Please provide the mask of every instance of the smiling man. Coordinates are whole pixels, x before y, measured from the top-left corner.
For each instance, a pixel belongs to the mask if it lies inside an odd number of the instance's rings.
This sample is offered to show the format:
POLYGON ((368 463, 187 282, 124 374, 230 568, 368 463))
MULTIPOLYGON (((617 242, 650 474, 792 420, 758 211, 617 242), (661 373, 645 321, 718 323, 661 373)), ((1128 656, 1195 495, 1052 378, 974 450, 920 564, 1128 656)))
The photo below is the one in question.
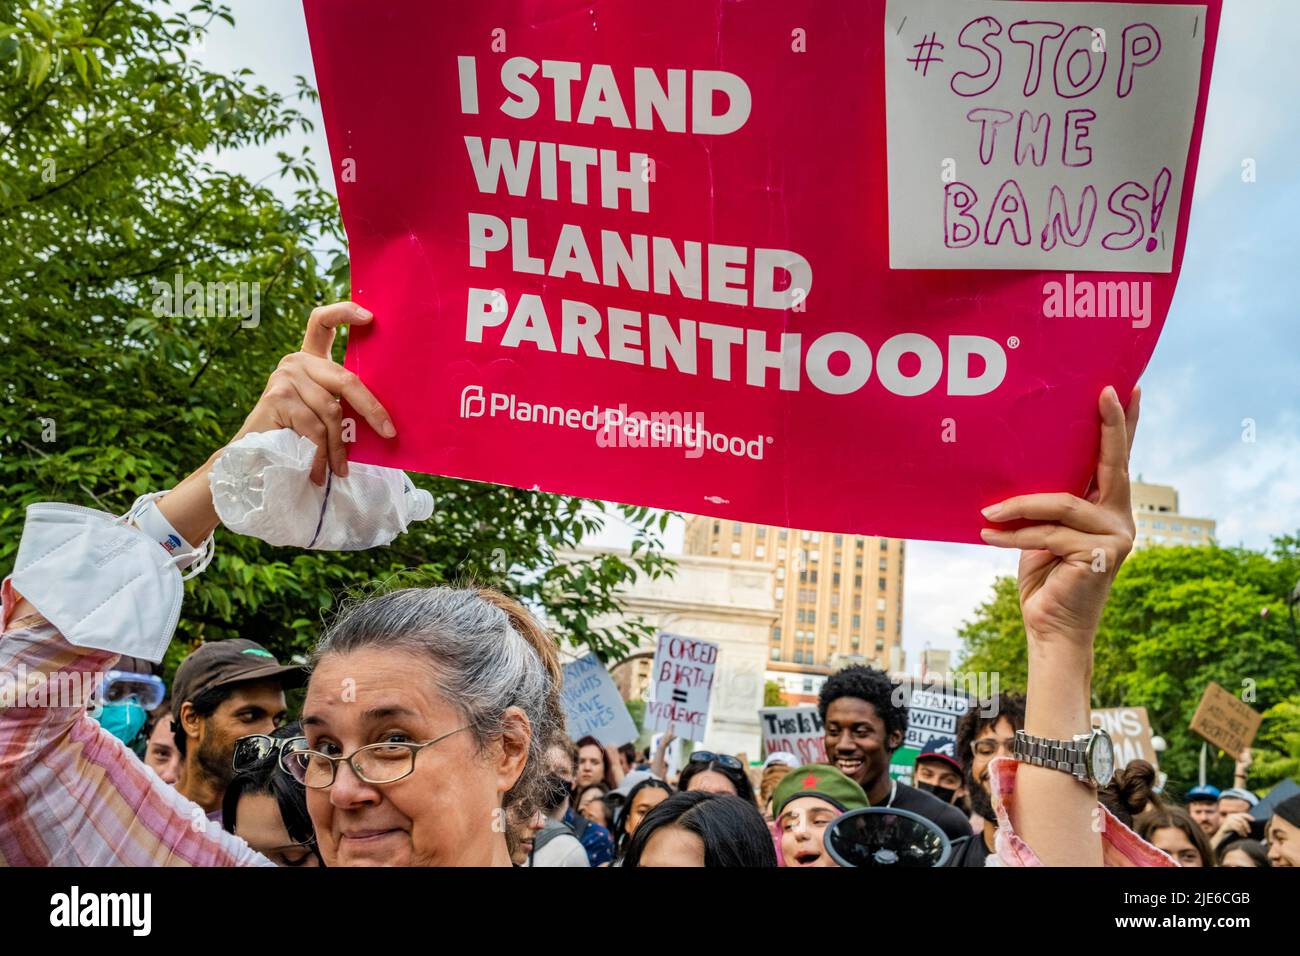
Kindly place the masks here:
POLYGON ((929 794, 889 777, 890 756, 902 744, 907 726, 907 707, 895 691, 897 686, 884 671, 856 665, 844 669, 831 676, 824 685, 819 698, 819 711, 824 723, 825 745, 828 762, 865 790, 871 806, 888 806, 916 813, 935 823, 953 840, 970 837, 971 829, 965 814, 929 794))

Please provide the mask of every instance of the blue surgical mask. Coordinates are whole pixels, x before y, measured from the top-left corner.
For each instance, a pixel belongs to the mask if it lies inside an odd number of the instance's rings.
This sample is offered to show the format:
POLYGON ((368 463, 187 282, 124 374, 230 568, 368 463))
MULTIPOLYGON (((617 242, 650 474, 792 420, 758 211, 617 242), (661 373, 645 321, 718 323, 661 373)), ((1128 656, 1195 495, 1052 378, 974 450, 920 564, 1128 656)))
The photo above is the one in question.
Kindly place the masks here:
POLYGON ((147 712, 135 699, 102 703, 102 711, 97 718, 103 728, 123 742, 129 745, 139 733, 147 720, 147 712))

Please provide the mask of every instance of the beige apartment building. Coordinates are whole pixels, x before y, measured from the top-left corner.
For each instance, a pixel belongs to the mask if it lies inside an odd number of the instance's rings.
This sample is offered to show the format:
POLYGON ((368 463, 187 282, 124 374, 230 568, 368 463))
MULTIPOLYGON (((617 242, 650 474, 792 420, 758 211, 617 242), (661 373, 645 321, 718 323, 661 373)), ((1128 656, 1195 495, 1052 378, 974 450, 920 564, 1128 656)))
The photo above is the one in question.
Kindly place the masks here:
MULTIPOLYGON (((901 540, 844 534, 802 531, 696 516, 686 516, 685 553, 766 563, 772 568, 772 595, 779 616, 770 629, 768 675, 798 675, 802 692, 805 675, 817 686, 833 670, 851 663, 865 663, 897 672, 903 671, 902 634, 902 604, 905 543, 901 540)), ((786 681, 781 681, 790 691, 799 692, 786 681)))
POLYGON ((1132 505, 1136 526, 1135 549, 1152 545, 1203 545, 1213 543, 1216 524, 1215 520, 1187 516, 1180 513, 1178 492, 1173 486, 1146 483, 1139 480, 1132 482, 1132 505))

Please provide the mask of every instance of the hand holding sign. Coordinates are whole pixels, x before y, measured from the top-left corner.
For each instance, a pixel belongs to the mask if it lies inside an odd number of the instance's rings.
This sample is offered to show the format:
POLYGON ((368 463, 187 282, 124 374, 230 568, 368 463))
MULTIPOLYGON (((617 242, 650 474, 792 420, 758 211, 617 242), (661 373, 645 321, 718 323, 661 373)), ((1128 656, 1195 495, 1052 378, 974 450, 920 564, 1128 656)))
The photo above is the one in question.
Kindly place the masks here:
POLYGON ((985 517, 1000 524, 1023 521, 1035 522, 1017 529, 989 528, 981 532, 986 543, 1002 548, 1021 548, 1019 587, 1024 624, 1030 641, 1060 638, 1090 647, 1110 586, 1119 567, 1132 548, 1135 529, 1131 508, 1128 462, 1139 414, 1141 391, 1135 388, 1126 411, 1113 388, 1108 387, 1100 396, 1101 437, 1099 458, 1093 488, 1086 500, 1067 493, 1018 496, 985 509, 985 517))
POLYGON ((331 359, 330 351, 338 326, 366 326, 374 319, 371 312, 351 302, 342 302, 314 309, 309 319, 301 350, 285 356, 271 375, 261 398, 245 421, 235 440, 251 433, 289 428, 313 441, 319 451, 311 471, 312 482, 324 485, 326 468, 341 477, 346 477, 348 450, 342 428, 344 417, 339 401, 340 397, 361 414, 376 432, 388 438, 397 435, 388 412, 356 375, 331 359))
POLYGON ((651 17, 637 4, 603 4, 598 29, 524 0, 445 5, 389 0, 384 18, 365 0, 306 0, 307 21, 350 248, 353 286, 378 313, 402 317, 353 335, 347 356, 404 424, 400 443, 359 428, 354 460, 539 490, 810 530, 978 542, 981 505, 1044 487, 1083 494, 1091 467, 1095 393, 1110 382, 1126 396, 1149 361, 1169 309, 1181 264, 1221 0, 1194 4, 915 0, 801 5, 799 33, 811 42, 791 46, 788 0, 745 0, 720 19, 702 14, 697 0, 658 0, 651 17), (509 53, 491 46, 494 33, 512 36, 509 53), (1077 282, 1062 269, 1104 270, 1077 282))

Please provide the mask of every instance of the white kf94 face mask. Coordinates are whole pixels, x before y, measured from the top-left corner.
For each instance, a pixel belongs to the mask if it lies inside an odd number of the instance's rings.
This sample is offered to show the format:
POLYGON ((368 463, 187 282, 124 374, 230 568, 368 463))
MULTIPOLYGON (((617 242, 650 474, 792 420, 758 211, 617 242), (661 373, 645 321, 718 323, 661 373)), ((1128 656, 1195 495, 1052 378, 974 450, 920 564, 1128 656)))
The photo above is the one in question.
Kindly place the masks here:
POLYGON ((433 495, 416 487, 402 470, 349 462, 349 475, 342 478, 328 471, 325 486, 314 485, 309 476, 318 446, 288 428, 248 435, 227 447, 211 468, 209 479, 214 504, 224 526, 237 533, 255 537, 272 545, 321 550, 360 550, 387 545, 414 521, 427 519, 433 512, 433 495))
POLYGON ((176 534, 164 541, 131 523, 164 492, 141 497, 127 514, 121 517, 75 505, 44 503, 29 506, 11 583, 71 644, 160 662, 176 628, 183 594, 183 580, 204 570, 212 557, 212 537, 195 549, 176 534), (195 565, 183 579, 179 567, 195 565))

